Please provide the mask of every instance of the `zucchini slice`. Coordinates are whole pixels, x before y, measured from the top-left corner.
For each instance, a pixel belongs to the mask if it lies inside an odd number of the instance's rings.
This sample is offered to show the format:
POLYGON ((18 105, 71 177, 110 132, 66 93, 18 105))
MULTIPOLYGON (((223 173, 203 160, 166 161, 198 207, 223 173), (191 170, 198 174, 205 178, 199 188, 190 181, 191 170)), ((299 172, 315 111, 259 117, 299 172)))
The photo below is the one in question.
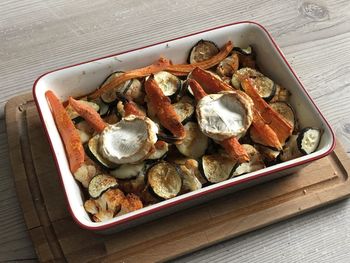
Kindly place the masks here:
POLYGON ((298 135, 298 134, 296 135, 291 135, 288 140, 284 146, 282 151, 280 155, 280 160, 284 162, 287 161, 297 158, 303 155, 303 153, 299 150, 297 141, 298 135))
POLYGON ((299 134, 297 138, 298 149, 304 154, 310 154, 314 152, 318 148, 321 138, 322 133, 320 129, 313 128, 309 127, 305 127, 307 128, 302 129, 299 134))
POLYGON ((109 173, 118 179, 133 179, 137 177, 145 172, 145 163, 141 163, 137 164, 123 164, 119 167, 111 171, 109 173))
POLYGON ((265 168, 265 163, 264 165, 263 159, 260 153, 251 145, 247 144, 242 144, 243 148, 245 149, 249 156, 250 157, 250 161, 246 163, 242 163, 237 166, 232 175, 232 177, 238 176, 244 174, 256 171, 265 168))
POLYGON ((181 100, 178 102, 171 105, 173 106, 175 111, 179 117, 182 124, 186 124, 186 123, 194 118, 195 114, 195 108, 193 104, 193 103, 188 102, 181 100))
POLYGON ((154 147, 156 148, 155 152, 154 152, 146 159, 149 160, 153 160, 164 159, 167 154, 169 147, 168 143, 164 142, 159 146, 154 147))
POLYGON ((114 169, 119 166, 118 165, 114 163, 111 162, 102 156, 99 151, 100 147, 99 146, 100 142, 99 137, 101 136, 97 134, 89 140, 89 142, 85 146, 85 150, 88 156, 95 161, 101 166, 106 169, 114 169))
POLYGON ((232 172, 235 167, 237 162, 223 155, 216 154, 214 155, 206 155, 202 157, 201 162, 201 169, 204 175, 208 181, 212 183, 216 183, 224 181, 231 177, 232 172))
POLYGON ((182 83, 180 79, 176 76, 168 72, 164 71, 157 72, 159 73, 154 74, 154 80, 155 80, 165 96, 169 97, 173 101, 179 93, 181 89, 182 83))
POLYGON ((208 137, 202 133, 197 123, 193 122, 188 122, 188 123, 184 125, 185 131, 186 131, 186 135, 182 142, 180 144, 176 144, 176 146, 180 153, 188 157, 195 159, 200 157, 205 154, 205 152, 208 146, 208 137))
POLYGON ((294 130, 296 121, 294 112, 293 108, 287 103, 278 101, 280 102, 276 102, 270 103, 270 106, 277 112, 285 118, 287 122, 291 125, 293 130, 294 130))
MULTIPOLYGON (((202 188, 202 184, 195 174, 195 170, 191 167, 189 168, 188 166, 184 165, 179 165, 178 167, 180 171, 180 175, 182 179, 182 182, 181 193, 185 193, 197 190, 202 188)), ((196 168, 197 170, 199 169, 197 168, 196 168)))
MULTIPOLYGON (((127 81, 117 86, 112 89, 110 89, 106 92, 101 95, 101 99, 104 103, 109 104, 113 103, 118 97, 118 93, 121 94, 123 94, 126 89, 131 85, 132 81, 130 80, 127 81)), ((109 76, 107 78, 102 84, 100 87, 101 88, 102 88, 113 80, 125 72, 115 72, 113 73, 109 76)))
POLYGON ((246 48, 234 47, 233 49, 233 53, 235 53, 238 55, 239 59, 240 68, 248 67, 251 68, 256 68, 256 58, 255 53, 251 45, 246 48))
POLYGON ((104 192, 111 188, 117 187, 118 183, 116 179, 112 176, 104 174, 99 174, 95 176, 91 179, 91 180, 88 187, 88 190, 90 197, 95 199, 100 197, 104 192))
POLYGON ((277 159, 281 152, 282 151, 276 150, 266 146, 260 145, 257 145, 259 144, 253 146, 259 151, 263 158, 265 162, 265 163, 269 164, 274 163, 277 159))
POLYGON ((139 104, 143 104, 144 102, 145 94, 143 90, 143 86, 140 80, 136 79, 132 79, 130 85, 126 87, 121 96, 122 97, 124 97, 128 100, 133 101, 139 104))
POLYGON ((238 54, 232 54, 232 55, 226 58, 219 63, 216 69, 216 72, 219 76, 223 77, 227 77, 231 78, 234 72, 238 70, 239 64, 238 54))
POLYGON ((163 199, 167 199, 172 198, 178 195, 181 189, 182 184, 182 180, 180 175, 178 171, 175 166, 167 162, 163 161, 156 164, 149 169, 147 173, 147 180, 149 185, 155 194, 163 199))
MULTIPOLYGON (((74 123, 78 123, 84 120, 71 106, 71 105, 67 104, 69 105, 65 108, 66 110, 68 115, 74 123)), ((100 108, 100 106, 96 103, 84 100, 79 100, 79 102, 81 102, 85 104, 87 104, 96 110, 96 112, 99 112, 100 108)))
POLYGON ((205 60, 209 59, 219 53, 219 49, 215 43, 211 41, 205 40, 201 40, 195 44, 190 51, 190 53, 188 59, 188 63, 191 64, 197 63, 205 60))
POLYGON ((241 68, 232 75, 231 81, 232 85, 237 89, 241 88, 240 82, 247 78, 251 78, 253 81, 258 93, 261 97, 267 101, 269 101, 275 96, 276 92, 276 85, 273 81, 256 70, 251 68, 241 68))

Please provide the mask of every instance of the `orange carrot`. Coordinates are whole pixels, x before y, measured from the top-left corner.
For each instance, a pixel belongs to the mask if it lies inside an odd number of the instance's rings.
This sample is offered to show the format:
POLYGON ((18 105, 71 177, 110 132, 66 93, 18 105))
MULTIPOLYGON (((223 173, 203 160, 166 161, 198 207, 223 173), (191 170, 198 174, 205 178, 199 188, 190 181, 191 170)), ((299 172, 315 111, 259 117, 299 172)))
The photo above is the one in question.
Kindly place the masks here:
POLYGON ((277 112, 267 103, 263 100, 257 92, 249 78, 242 80, 242 86, 246 93, 250 96, 254 103, 254 106, 258 111, 263 119, 272 129, 276 134, 281 144, 283 144, 286 140, 292 133, 292 126, 277 112))
POLYGON ((231 137, 220 142, 220 145, 224 148, 226 152, 233 160, 237 160, 240 163, 247 162, 250 160, 249 156, 243 147, 238 141, 236 137, 231 137))
POLYGON ((208 69, 214 66, 220 62, 224 59, 229 55, 233 48, 233 45, 231 41, 228 41, 223 47, 220 51, 219 53, 207 60, 192 64, 177 64, 169 65, 165 70, 175 75, 181 76, 185 76, 186 75, 190 72, 197 67, 200 67, 204 69, 208 69))
POLYGON ((89 123, 90 126, 99 133, 101 133, 107 125, 96 111, 96 110, 89 105, 87 104, 82 103, 76 100, 71 97, 69 97, 69 103, 76 112, 89 123))
POLYGON ((51 109, 56 125, 64 144, 70 167, 72 173, 76 172, 79 167, 84 163, 84 150, 82 144, 80 140, 80 136, 73 123, 62 104, 56 96, 52 91, 48 91, 44 94, 50 105, 51 109))
POLYGON ((272 147, 281 150, 282 146, 277 135, 273 129, 267 124, 266 123, 260 114, 255 108, 253 111, 253 119, 251 128, 251 133, 252 137, 258 138, 264 145, 272 147))
POLYGON ((181 76, 185 76, 195 68, 200 67, 204 69, 210 68, 217 64, 229 55, 233 48, 233 45, 231 41, 228 41, 221 50, 218 54, 207 60, 198 63, 192 64, 173 64, 168 60, 164 58, 161 58, 152 65, 137 69, 128 71, 113 80, 102 88, 96 90, 96 91, 89 95, 89 98, 94 99, 98 98, 102 94, 128 80, 135 78, 141 78, 160 71, 165 70, 175 75, 181 76))
POLYGON ((166 142, 162 141, 163 140, 158 140, 154 145, 156 150, 157 149, 160 150, 158 149, 163 149, 163 147, 165 147, 166 142))
POLYGON ((128 80, 135 78, 139 78, 144 77, 149 75, 163 70, 168 66, 172 63, 171 62, 165 58, 162 57, 154 63, 148 66, 141 68, 133 70, 128 71, 118 77, 114 79, 103 87, 104 88, 97 89, 96 91, 89 95, 89 98, 94 99, 98 98, 100 95, 111 89, 112 89, 117 86, 128 80))
POLYGON ((145 89, 148 100, 149 107, 154 109, 157 117, 162 125, 167 129, 175 136, 181 140, 185 137, 186 134, 184 126, 183 126, 168 97, 165 96, 155 80, 152 74, 145 83, 145 89))
POLYGON ((188 79, 187 81, 194 95, 195 99, 197 102, 204 97, 208 95, 207 94, 203 89, 201 86, 196 80, 192 79, 188 79))
POLYGON ((138 108, 138 107, 134 102, 130 101, 131 102, 126 102, 124 106, 124 112, 125 110, 124 116, 126 117, 130 115, 136 115, 134 116, 144 117, 146 116, 145 112, 144 112, 138 108))
POLYGON ((221 92, 219 91, 233 90, 232 87, 223 81, 219 79, 209 72, 202 69, 202 68, 196 67, 191 73, 191 78, 195 79, 203 88, 208 94, 221 92))

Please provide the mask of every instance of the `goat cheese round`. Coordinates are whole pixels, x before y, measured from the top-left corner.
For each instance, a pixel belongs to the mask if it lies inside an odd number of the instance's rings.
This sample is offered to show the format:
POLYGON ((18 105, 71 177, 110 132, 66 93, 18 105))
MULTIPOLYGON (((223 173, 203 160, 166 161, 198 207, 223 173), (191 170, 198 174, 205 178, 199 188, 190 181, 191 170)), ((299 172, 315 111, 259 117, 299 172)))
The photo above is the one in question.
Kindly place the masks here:
POLYGON ((238 92, 225 92, 217 94, 211 94, 204 97, 198 102, 196 112, 199 126, 204 134, 213 139, 220 141, 234 136, 238 138, 245 134, 251 123, 252 119, 252 104, 251 100, 244 97, 238 92))
POLYGON ((119 123, 106 127, 100 136, 100 150, 102 155, 108 160, 117 164, 130 163, 134 163, 142 160, 146 158, 157 139, 157 135, 158 129, 155 123, 146 117, 137 117, 133 115, 122 119, 119 123))

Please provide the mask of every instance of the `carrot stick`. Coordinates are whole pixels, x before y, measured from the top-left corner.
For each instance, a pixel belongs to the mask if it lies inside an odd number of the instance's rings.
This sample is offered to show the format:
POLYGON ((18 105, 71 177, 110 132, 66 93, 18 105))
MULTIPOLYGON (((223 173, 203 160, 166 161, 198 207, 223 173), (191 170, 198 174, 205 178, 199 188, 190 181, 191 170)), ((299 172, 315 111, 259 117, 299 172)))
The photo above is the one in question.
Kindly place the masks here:
POLYGON ((130 101, 131 102, 126 102, 125 106, 124 104, 124 109, 125 113, 124 116, 126 117, 130 115, 133 115, 141 117, 145 117, 147 115, 142 111, 140 110, 134 102, 130 101))
POLYGON ((210 68, 217 64, 229 55, 233 48, 233 45, 231 41, 228 41, 219 53, 207 60, 193 64, 178 64, 174 65, 168 60, 164 58, 161 58, 153 64, 149 66, 133 70, 126 72, 113 80, 102 88, 96 90, 96 91, 89 95, 89 98, 95 99, 107 91, 115 87, 128 80, 135 78, 139 78, 144 77, 157 72, 164 70, 168 71, 173 74, 178 76, 182 76, 186 75, 194 69, 194 68, 199 67, 206 69, 210 68))
POLYGON ((46 98, 49 102, 54 119, 59 132, 64 144, 68 160, 72 173, 76 172, 79 167, 84 163, 84 150, 80 138, 79 134, 70 118, 62 104, 56 96, 52 91, 47 91, 45 94, 46 98))
POLYGON ((192 79, 187 79, 188 83, 194 95, 195 99, 197 102, 204 97, 208 95, 207 94, 203 89, 201 86, 196 80, 192 79))
POLYGON ((238 141, 236 137, 231 137, 220 142, 220 145, 224 148, 226 152, 233 160, 237 160, 239 163, 248 162, 250 159, 247 153, 240 143, 238 141))
POLYGON ((272 129, 276 134, 281 144, 283 144, 286 140, 292 133, 292 126, 277 112, 272 108, 271 108, 269 104, 264 101, 257 92, 249 78, 242 80, 242 86, 246 93, 250 96, 254 103, 255 108, 257 109, 261 116, 264 120, 272 129))
POLYGON ((71 97, 69 97, 69 103, 76 112, 88 122, 91 127, 99 133, 101 133, 107 125, 102 119, 95 109, 90 106, 90 105, 82 103, 76 100, 71 97))
POLYGON ((208 94, 215 93, 217 93, 221 91, 227 91, 225 90, 233 91, 232 87, 223 81, 219 79, 209 72, 202 69, 203 68, 196 67, 191 73, 191 77, 197 81, 203 88, 208 94))
POLYGON ((148 106, 155 110, 156 115, 163 126, 167 129, 175 136, 180 140, 184 139, 186 134, 185 129, 180 120, 178 116, 170 102, 169 98, 165 96, 155 80, 152 74, 145 83, 145 89, 148 100, 148 106))
POLYGON ((277 135, 273 129, 267 124, 266 123, 260 114, 255 108, 253 111, 253 119, 251 129, 251 133, 254 138, 258 137, 260 141, 262 141, 264 145, 272 147, 277 149, 280 150, 282 149, 282 146, 277 135))
POLYGON ((205 69, 211 68, 227 57, 233 49, 233 45, 231 41, 228 41, 223 47, 220 51, 219 53, 207 60, 192 64, 177 64, 169 65, 165 70, 175 75, 182 76, 186 75, 194 69, 198 67, 205 69))
POLYGON ((133 70, 128 71, 116 78, 111 81, 102 88, 96 90, 96 91, 89 95, 89 98, 94 99, 98 98, 100 95, 111 89, 112 89, 117 86, 128 80, 135 78, 139 78, 144 77, 149 75, 166 69, 166 67, 170 65, 171 63, 170 61, 165 58, 162 57, 154 63, 148 66, 141 68, 133 70))

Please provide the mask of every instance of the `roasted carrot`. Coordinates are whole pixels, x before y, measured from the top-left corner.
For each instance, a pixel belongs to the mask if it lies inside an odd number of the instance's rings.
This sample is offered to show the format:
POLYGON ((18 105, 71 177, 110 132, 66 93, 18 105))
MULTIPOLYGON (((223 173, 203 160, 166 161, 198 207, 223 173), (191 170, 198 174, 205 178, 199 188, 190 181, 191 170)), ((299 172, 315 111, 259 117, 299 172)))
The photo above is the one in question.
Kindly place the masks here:
POLYGON ((195 79, 203 88, 208 94, 221 92, 219 91, 233 90, 232 87, 223 81, 219 79, 209 72, 202 69, 203 68, 196 67, 191 73, 191 78, 195 79))
POLYGON ((126 102, 124 106, 124 116, 126 117, 130 115, 136 115, 134 116, 144 117, 146 116, 145 112, 144 112, 138 108, 138 107, 134 102, 130 101, 128 102, 126 102))
POLYGON ((148 107, 153 108, 161 124, 167 129, 176 137, 180 140, 184 139, 186 134, 184 126, 182 125, 179 117, 175 111, 168 97, 165 96, 155 80, 152 74, 145 83, 145 88, 147 99, 148 107))
POLYGON ((220 142, 220 145, 224 148, 226 152, 233 160, 237 160, 240 163, 248 162, 250 160, 249 156, 243 147, 238 141, 236 137, 231 137, 220 142))
POLYGON ((203 89, 201 86, 196 80, 192 79, 188 79, 187 81, 194 95, 195 99, 197 102, 204 97, 208 95, 207 94, 203 89))
POLYGON ((207 60, 200 62, 192 64, 177 64, 169 65, 165 70, 175 75, 181 76, 185 76, 186 75, 190 72, 197 67, 203 68, 204 69, 208 69, 214 66, 220 62, 224 59, 229 55, 233 48, 233 45, 231 41, 228 41, 223 47, 220 51, 219 53, 207 60))
POLYGON ((135 78, 139 78, 144 77, 149 75, 166 69, 172 63, 167 59, 162 57, 154 63, 148 66, 141 68, 133 70, 128 71, 118 77, 114 79, 103 87, 104 88, 97 89, 96 91, 89 95, 89 98, 94 99, 95 99, 107 91, 119 85, 128 80, 135 78))
POLYGON ((159 140, 154 144, 156 150, 157 149, 163 149, 163 148, 165 145, 167 143, 161 140, 159 140))
POLYGON ((253 119, 251 128, 252 137, 253 135, 256 139, 258 137, 260 141, 262 141, 264 145, 272 147, 277 149, 280 150, 282 149, 282 146, 278 137, 274 130, 267 124, 260 114, 255 108, 253 111, 253 119))
POLYGON ((89 105, 87 104, 82 103, 76 100, 71 97, 69 97, 69 103, 72 107, 80 116, 85 119, 93 129, 99 133, 101 133, 107 125, 96 111, 96 110, 89 105))
POLYGON ((48 91, 44 94, 50 105, 53 116, 58 130, 63 141, 64 146, 66 151, 71 172, 73 173, 77 171, 77 170, 84 162, 84 150, 82 144, 80 140, 79 134, 70 118, 62 104, 56 96, 52 91, 48 91))
POLYGON ((225 58, 226 58, 233 48, 233 45, 231 41, 228 41, 221 50, 218 54, 207 60, 198 63, 192 64, 173 64, 168 60, 164 58, 161 58, 151 65, 141 68, 129 71, 126 72, 107 84, 102 88, 96 90, 96 91, 89 95, 89 98, 95 99, 105 92, 113 88, 130 79, 144 77, 157 72, 164 70, 168 71, 175 75, 181 76, 185 76, 195 68, 200 67, 204 69, 210 68, 217 64, 225 58))
POLYGON ((276 134, 281 144, 284 144, 286 140, 292 133, 292 126, 277 112, 267 103, 263 100, 257 92, 249 78, 243 80, 241 84, 245 92, 250 96, 254 103, 254 106, 258 111, 263 119, 272 129, 276 134))

